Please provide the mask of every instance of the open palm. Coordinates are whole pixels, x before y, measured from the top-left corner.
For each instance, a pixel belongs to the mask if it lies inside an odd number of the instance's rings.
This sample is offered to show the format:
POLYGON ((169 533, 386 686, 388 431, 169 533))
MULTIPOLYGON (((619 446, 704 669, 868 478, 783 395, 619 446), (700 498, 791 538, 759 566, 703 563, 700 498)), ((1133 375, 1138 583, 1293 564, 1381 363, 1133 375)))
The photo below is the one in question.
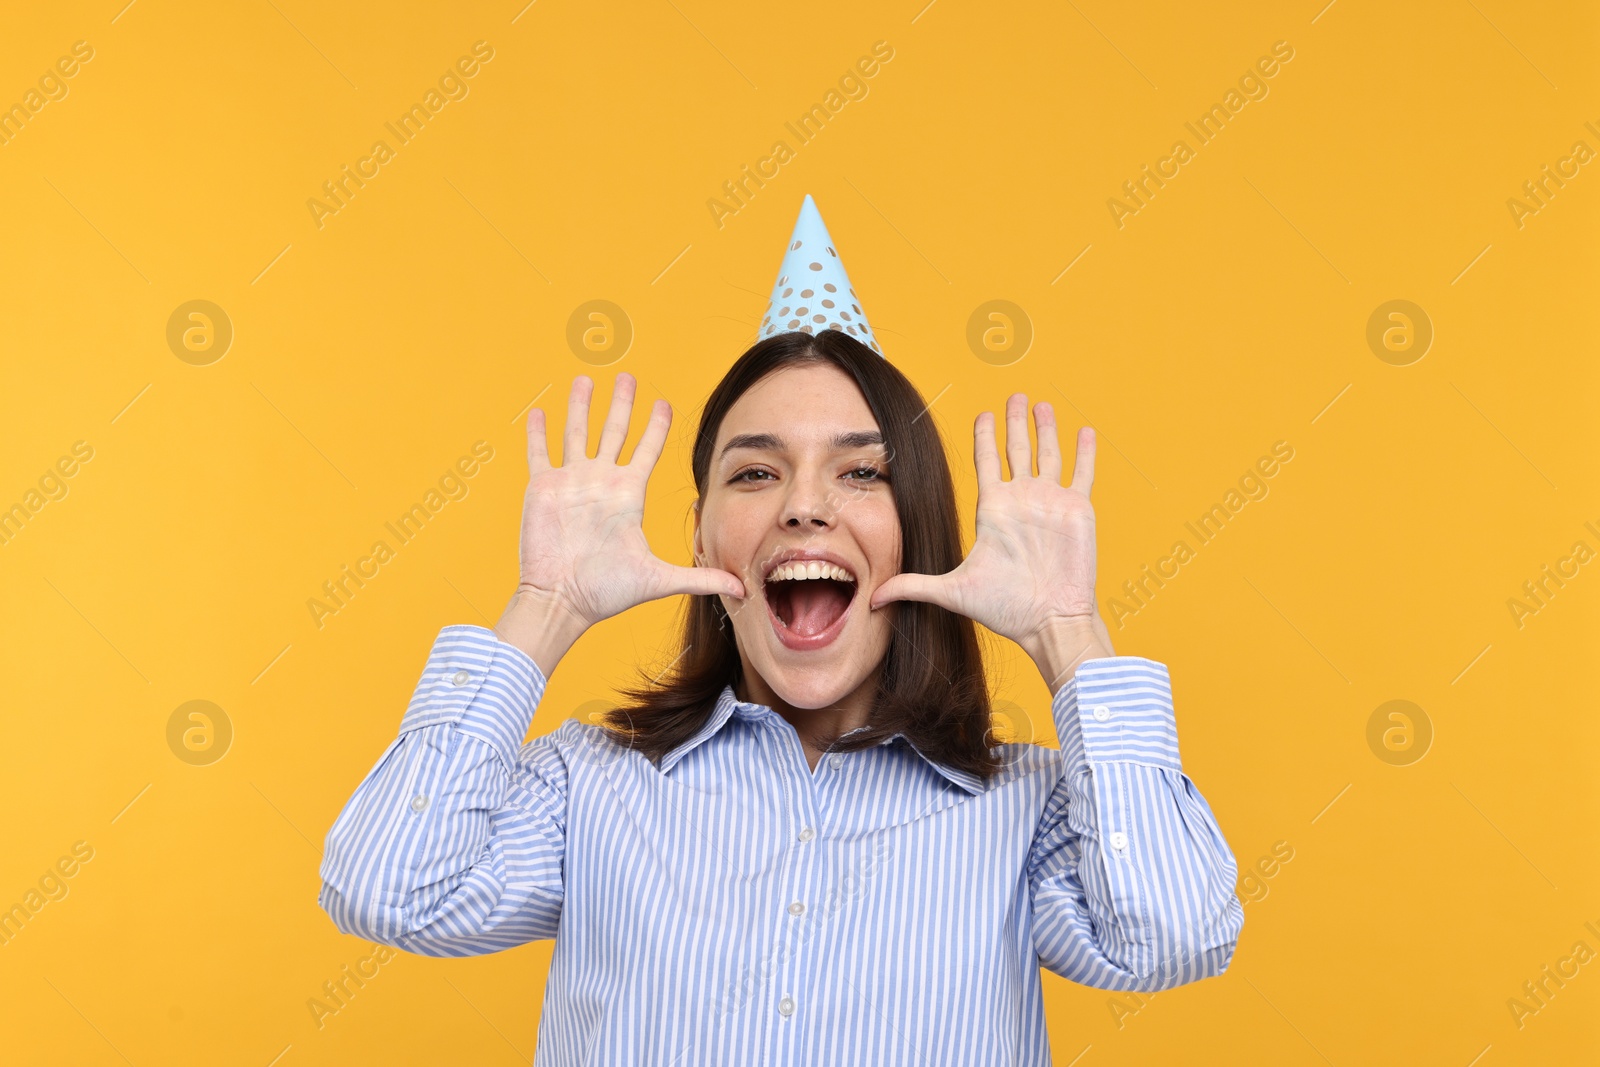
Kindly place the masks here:
POLYGON ((665 443, 672 413, 666 401, 658 400, 628 464, 617 462, 628 431, 636 388, 634 377, 624 372, 618 375, 595 457, 587 456, 587 432, 594 381, 583 375, 575 379, 570 393, 561 464, 553 467, 547 452, 544 412, 535 406, 527 418, 529 481, 524 503, 520 550, 520 591, 553 599, 585 625, 592 625, 641 603, 674 594, 726 594, 742 598, 744 587, 737 577, 722 570, 672 565, 652 554, 642 528, 646 485, 665 443))
POLYGON ((1090 499, 1094 471, 1095 435, 1088 427, 1079 431, 1072 482, 1062 486, 1062 458, 1053 411, 1045 401, 1033 407, 1038 440, 1036 476, 1027 427, 1027 398, 1019 392, 1008 399, 1006 453, 1012 479, 1003 481, 993 413, 980 413, 974 426, 974 459, 979 483, 974 546, 960 565, 942 576, 903 573, 883 582, 873 597, 872 608, 896 600, 928 601, 970 618, 991 630, 1028 647, 1058 623, 1088 623, 1109 648, 1109 636, 1095 609, 1096 548, 1094 514, 1090 499))

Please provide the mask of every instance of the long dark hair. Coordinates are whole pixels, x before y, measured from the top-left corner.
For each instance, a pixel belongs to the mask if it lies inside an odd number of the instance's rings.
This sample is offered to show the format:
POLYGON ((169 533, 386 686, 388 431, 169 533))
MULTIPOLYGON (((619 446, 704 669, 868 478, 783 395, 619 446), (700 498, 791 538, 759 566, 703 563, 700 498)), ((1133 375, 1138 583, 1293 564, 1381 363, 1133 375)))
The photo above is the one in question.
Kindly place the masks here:
MULTIPOLYGON (((856 382, 883 435, 894 473, 890 483, 902 531, 901 568, 908 573, 941 574, 953 569, 963 560, 954 488, 941 437, 918 390, 900 371, 872 349, 839 330, 785 332, 758 341, 737 360, 711 394, 702 412, 693 452, 692 470, 699 500, 704 499, 716 436, 726 413, 746 391, 775 370, 804 364, 831 363, 856 382)), ((992 748, 990 702, 980 646, 972 620, 932 604, 901 600, 867 728, 848 737, 813 736, 816 748, 849 751, 872 747, 899 732, 928 758, 987 780, 1001 765, 992 748)), ((627 701, 599 717, 612 739, 656 761, 702 729, 725 685, 738 685, 742 668, 730 620, 716 595, 690 595, 679 645, 681 653, 660 679, 640 668, 640 685, 620 689, 627 701)))

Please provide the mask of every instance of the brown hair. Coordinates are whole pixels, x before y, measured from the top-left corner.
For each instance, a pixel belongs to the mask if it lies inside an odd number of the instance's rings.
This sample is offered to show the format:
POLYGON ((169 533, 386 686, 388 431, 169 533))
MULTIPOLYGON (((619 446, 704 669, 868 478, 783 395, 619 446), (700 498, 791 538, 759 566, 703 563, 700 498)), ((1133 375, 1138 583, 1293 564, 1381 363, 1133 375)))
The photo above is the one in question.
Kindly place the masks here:
MULTIPOLYGON (((831 363, 856 382, 883 435, 894 473, 890 483, 902 530, 901 569, 909 573, 940 574, 954 569, 963 560, 953 481, 941 438, 916 387, 898 369, 863 343, 831 328, 818 333, 786 332, 758 341, 736 361, 713 391, 702 412, 691 461, 698 499, 704 499, 716 437, 726 413, 746 391, 777 369, 806 364, 831 363)), ((901 600, 867 727, 843 741, 829 735, 811 738, 817 748, 849 751, 871 747, 900 732, 927 758, 986 779, 1000 767, 992 748, 990 703, 980 647, 972 620, 932 604, 901 600)), ((654 762, 694 735, 705 725, 724 686, 738 683, 742 668, 730 621, 716 595, 690 595, 679 647, 683 650, 663 678, 653 679, 640 667, 641 684, 620 689, 628 701, 599 719, 614 741, 638 749, 654 762)))

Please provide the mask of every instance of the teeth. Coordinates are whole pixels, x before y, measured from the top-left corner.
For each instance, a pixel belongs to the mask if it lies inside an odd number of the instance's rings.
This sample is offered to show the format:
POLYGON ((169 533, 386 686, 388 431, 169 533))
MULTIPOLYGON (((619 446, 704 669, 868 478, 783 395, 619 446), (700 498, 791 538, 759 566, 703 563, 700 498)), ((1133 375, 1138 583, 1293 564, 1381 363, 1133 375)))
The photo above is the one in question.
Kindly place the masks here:
POLYGON ((855 581, 848 572, 837 565, 821 561, 807 561, 781 565, 773 569, 768 576, 769 581, 829 579, 847 582, 855 581))

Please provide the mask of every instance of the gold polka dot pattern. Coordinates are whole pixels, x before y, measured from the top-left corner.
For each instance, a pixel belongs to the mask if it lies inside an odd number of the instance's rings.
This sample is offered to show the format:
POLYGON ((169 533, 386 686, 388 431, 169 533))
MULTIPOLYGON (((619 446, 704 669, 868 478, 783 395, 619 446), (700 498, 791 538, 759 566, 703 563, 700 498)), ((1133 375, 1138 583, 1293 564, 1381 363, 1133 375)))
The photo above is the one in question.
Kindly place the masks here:
POLYGON ((808 194, 804 199, 766 312, 758 329, 758 340, 786 331, 799 331, 811 334, 818 329, 840 330, 866 344, 881 355, 882 351, 862 311, 843 264, 812 197, 808 194), (790 297, 810 302, 820 291, 829 294, 848 294, 849 300, 823 298, 815 307, 812 303, 791 304, 790 297), (805 286, 797 292, 790 279, 805 286), (804 321, 799 316, 809 316, 810 322, 804 321))

